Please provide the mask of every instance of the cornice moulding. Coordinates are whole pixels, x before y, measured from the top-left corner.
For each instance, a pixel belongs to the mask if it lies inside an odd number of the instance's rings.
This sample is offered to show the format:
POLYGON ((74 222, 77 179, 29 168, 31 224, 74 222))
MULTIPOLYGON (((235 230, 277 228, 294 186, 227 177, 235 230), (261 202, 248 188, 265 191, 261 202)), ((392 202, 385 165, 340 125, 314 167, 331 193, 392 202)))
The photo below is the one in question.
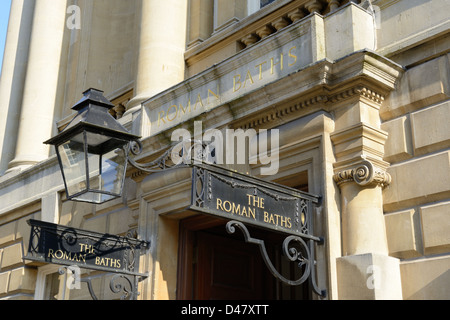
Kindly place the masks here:
POLYGON ((321 109, 328 111, 340 107, 341 103, 351 99, 361 100, 378 109, 384 101, 389 92, 394 89, 396 81, 402 73, 402 68, 389 60, 368 51, 360 51, 334 62, 327 60, 320 61, 271 84, 248 94, 229 104, 236 118, 233 127, 248 128, 254 128, 262 125, 267 126, 271 122, 284 119, 284 121, 315 112, 321 109))
MULTIPOLYGON (((141 158, 153 158, 154 150, 166 150, 170 145, 170 133, 176 128, 191 128, 194 121, 202 120, 204 131, 208 128, 222 128, 226 126, 230 128, 262 128, 269 129, 309 115, 319 111, 324 111, 332 114, 334 110, 348 105, 347 101, 355 102, 360 101, 378 110, 386 95, 394 88, 396 80, 402 73, 403 69, 393 62, 371 51, 363 50, 351 54, 335 61, 325 59, 308 65, 281 78, 255 89, 199 115, 186 120, 174 127, 143 139, 147 151, 141 158)), ((159 100, 158 105, 168 101, 196 85, 217 77, 217 71, 213 68, 204 74, 200 74, 158 95, 154 99, 159 100)), ((374 133, 369 127, 361 134, 379 143, 386 138, 379 130, 374 133)), ((362 153, 370 155, 373 151, 376 158, 382 158, 382 152, 374 149, 362 153)), ((340 134, 334 134, 334 139, 341 139, 340 134)), ((140 179, 138 172, 136 178, 140 179)))

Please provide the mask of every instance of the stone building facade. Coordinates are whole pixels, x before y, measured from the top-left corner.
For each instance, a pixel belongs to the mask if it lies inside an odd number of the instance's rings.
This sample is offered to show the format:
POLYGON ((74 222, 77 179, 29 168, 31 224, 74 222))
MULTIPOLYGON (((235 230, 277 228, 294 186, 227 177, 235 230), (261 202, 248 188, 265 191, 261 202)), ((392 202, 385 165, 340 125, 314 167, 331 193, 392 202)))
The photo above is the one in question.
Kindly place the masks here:
MULTIPOLYGON (((0 299, 91 299, 84 282, 79 290, 68 288, 59 265, 26 260, 30 242, 30 219, 106 234, 123 236, 131 233, 151 244, 139 257, 139 272, 147 275, 138 281, 139 300, 249 298, 266 299, 450 299, 450 41, 450 2, 446 0, 374 0, 370 1, 324 0, 66 0, 13 0, 0 85, 0 299), (193 181, 191 168, 150 173, 129 165, 122 197, 100 205, 68 201, 54 149, 42 143, 63 130, 75 114, 71 108, 88 88, 99 88, 115 107, 109 112, 129 131, 142 137, 143 152, 134 160, 140 163, 152 162, 172 146, 171 135, 175 129, 194 130, 195 122, 203 124, 201 134, 209 130, 279 130, 278 169, 265 175, 263 162, 225 163, 221 167, 320 197, 311 212, 315 232, 324 242, 314 245, 314 281, 295 286, 284 285, 269 273, 257 247, 224 232, 227 220, 189 210, 193 181), (325 292, 321 297, 313 286, 325 292)), ((283 257, 279 243, 284 235, 256 227, 251 234, 263 238, 276 269, 295 278, 299 270, 283 257)), ((109 289, 112 273, 83 269, 80 278, 89 280, 98 299, 115 299, 119 296, 109 289)))

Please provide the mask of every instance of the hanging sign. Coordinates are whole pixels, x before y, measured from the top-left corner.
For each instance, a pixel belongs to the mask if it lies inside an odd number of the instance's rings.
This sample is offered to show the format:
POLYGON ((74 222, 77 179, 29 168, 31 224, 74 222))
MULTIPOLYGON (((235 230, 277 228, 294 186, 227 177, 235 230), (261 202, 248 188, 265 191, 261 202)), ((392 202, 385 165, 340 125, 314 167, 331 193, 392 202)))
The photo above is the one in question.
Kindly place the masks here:
POLYGON ((320 201, 317 196, 241 174, 218 167, 209 165, 198 165, 193 167, 192 197, 190 209, 230 220, 234 220, 259 227, 309 238, 316 239, 312 234, 312 204, 320 201))
POLYGON ((70 266, 75 265, 82 268, 133 275, 138 275, 138 261, 141 248, 147 247, 150 243, 136 239, 88 231, 35 220, 28 220, 31 230, 28 253, 23 259, 41 262, 70 266))

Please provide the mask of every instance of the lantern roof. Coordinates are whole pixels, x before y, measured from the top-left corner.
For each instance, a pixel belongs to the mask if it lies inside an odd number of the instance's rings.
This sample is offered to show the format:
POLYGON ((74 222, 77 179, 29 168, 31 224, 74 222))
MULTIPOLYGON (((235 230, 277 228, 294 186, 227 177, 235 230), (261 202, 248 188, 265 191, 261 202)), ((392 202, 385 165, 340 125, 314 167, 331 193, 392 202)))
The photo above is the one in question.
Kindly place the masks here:
POLYGON ((43 143, 47 144, 56 145, 66 141, 72 137, 86 130, 87 131, 104 135, 119 139, 130 141, 140 139, 140 136, 132 134, 115 119, 108 111, 115 106, 106 98, 105 98, 101 90, 91 88, 83 93, 83 98, 76 103, 72 108, 74 110, 78 112, 77 114, 66 127, 66 128, 57 135, 43 143))

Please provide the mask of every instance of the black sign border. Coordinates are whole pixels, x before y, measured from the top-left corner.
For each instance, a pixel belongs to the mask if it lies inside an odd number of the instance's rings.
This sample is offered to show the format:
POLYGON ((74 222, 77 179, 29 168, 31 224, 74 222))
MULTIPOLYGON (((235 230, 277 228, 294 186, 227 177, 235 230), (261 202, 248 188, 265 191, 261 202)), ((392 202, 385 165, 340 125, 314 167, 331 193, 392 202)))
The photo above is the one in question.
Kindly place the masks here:
POLYGON ((42 263, 66 266, 77 266, 83 269, 94 270, 125 275, 138 276, 146 278, 148 274, 131 271, 124 269, 106 267, 83 263, 79 263, 75 261, 71 261, 59 259, 50 259, 45 256, 45 243, 42 243, 40 238, 43 230, 46 231, 51 230, 51 232, 56 234, 58 233, 62 234, 65 232, 75 233, 78 235, 99 241, 103 239, 108 240, 113 240, 117 242, 127 244, 122 248, 118 247, 118 249, 128 250, 128 254, 133 255, 134 263, 133 271, 134 270, 139 268, 139 258, 141 249, 150 247, 150 242, 129 237, 124 237, 105 233, 101 233, 75 228, 65 226, 38 220, 31 219, 26 221, 31 227, 29 243, 27 255, 23 257, 23 259, 42 263))
POLYGON ((297 236, 321 242, 321 238, 314 236, 312 216, 312 205, 320 205, 321 201, 321 197, 317 195, 312 194, 271 182, 230 170, 211 164, 194 164, 192 172, 191 204, 188 209, 198 212, 230 220, 234 220, 268 230, 297 236), (287 229, 274 226, 258 221, 254 221, 234 215, 227 214, 218 210, 213 210, 204 207, 204 202, 209 190, 209 187, 206 178, 208 173, 220 176, 247 185, 263 190, 280 193, 286 196, 306 200, 308 207, 308 219, 310 223, 307 233, 295 232, 289 232, 287 229))

